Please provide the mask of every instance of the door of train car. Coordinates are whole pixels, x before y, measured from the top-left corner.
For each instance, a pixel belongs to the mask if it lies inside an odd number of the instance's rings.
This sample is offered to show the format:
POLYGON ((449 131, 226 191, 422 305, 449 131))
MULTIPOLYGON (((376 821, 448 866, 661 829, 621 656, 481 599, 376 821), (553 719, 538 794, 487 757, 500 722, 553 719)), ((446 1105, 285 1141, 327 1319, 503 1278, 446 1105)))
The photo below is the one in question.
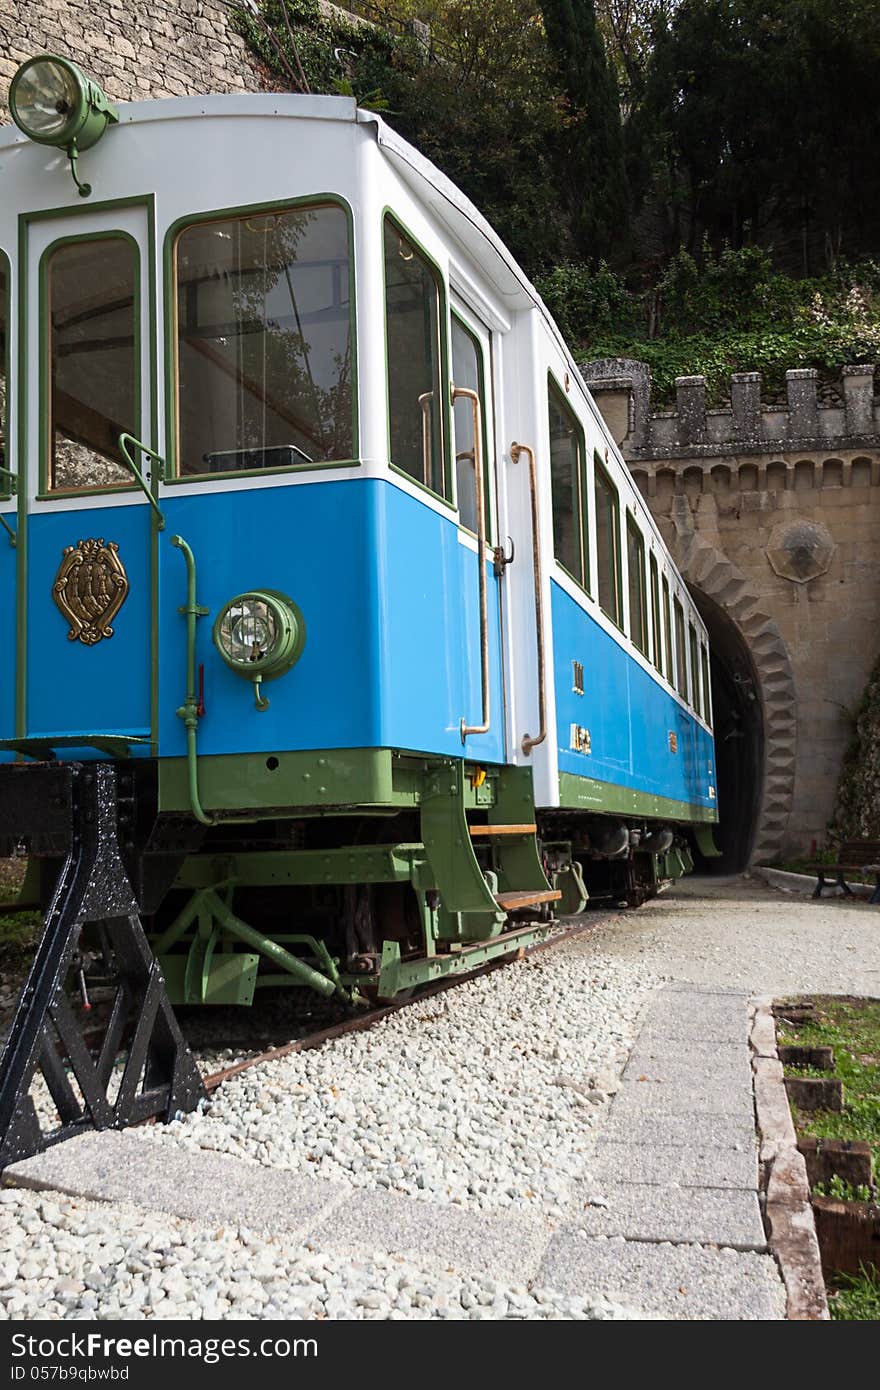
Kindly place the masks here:
POLYGON ((152 524, 148 503, 123 461, 118 440, 126 432, 151 444, 154 431, 154 237, 152 200, 131 200, 39 213, 23 219, 22 362, 26 364, 21 475, 19 487, 17 738, 86 756, 96 752, 149 753, 152 732, 151 639, 153 608, 152 524))
POLYGON ((476 553, 481 528, 486 541, 484 561, 486 594, 485 657, 480 648, 483 640, 481 616, 482 595, 478 583, 472 579, 473 565, 466 566, 463 591, 466 596, 464 613, 465 649, 472 654, 469 683, 475 717, 473 722, 478 724, 480 689, 476 672, 486 659, 488 734, 499 751, 505 747, 505 698, 501 628, 501 570, 492 558, 498 541, 494 381, 491 332, 461 299, 454 295, 451 306, 451 371, 454 390, 453 417, 455 492, 459 515, 459 542, 476 553), (482 497, 477 496, 477 448, 482 476, 482 497), (479 429, 479 439, 475 433, 475 423, 479 429))

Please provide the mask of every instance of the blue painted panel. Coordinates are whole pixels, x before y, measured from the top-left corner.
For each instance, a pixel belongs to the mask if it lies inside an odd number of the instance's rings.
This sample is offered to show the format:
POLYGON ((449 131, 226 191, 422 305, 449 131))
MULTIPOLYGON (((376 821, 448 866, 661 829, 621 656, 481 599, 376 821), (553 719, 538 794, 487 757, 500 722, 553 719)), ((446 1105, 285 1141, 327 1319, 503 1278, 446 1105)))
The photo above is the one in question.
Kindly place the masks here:
POLYGON ((709 795, 709 786, 715 786, 713 741, 711 735, 602 628, 561 586, 554 582, 550 584, 553 627, 553 663, 556 703, 559 768, 563 771, 689 803, 714 808, 716 803, 709 795), (591 733, 591 753, 587 755, 570 749, 570 725, 586 727, 591 733), (573 692, 572 660, 584 664, 584 696, 573 692), (677 734, 678 753, 670 751, 668 732, 677 734))
POLYGON ((86 510, 31 514, 28 523, 27 705, 27 736, 63 735, 84 732, 148 735, 150 731, 150 521, 147 506, 109 506, 86 510), (113 623, 114 635, 90 647, 68 639, 68 625, 52 598, 52 586, 65 549, 90 536, 117 543, 131 589, 113 623))
MULTIPOLYGON (((204 666, 206 712, 199 725, 199 753, 384 746, 460 755, 460 719, 480 723, 479 618, 475 553, 459 544, 456 524, 387 482, 367 478, 255 490, 243 488, 210 495, 176 494, 164 501, 168 529, 160 539, 160 754, 178 757, 184 752, 183 725, 175 713, 185 695, 185 619, 177 612, 185 597, 185 562, 167 539, 178 531, 193 548, 198 568, 198 599, 211 613, 198 623, 197 661, 204 666), (212 624, 221 606, 237 593, 257 588, 276 588, 297 602, 305 619, 307 643, 293 670, 263 687, 271 707, 262 713, 255 709, 252 687, 223 663, 212 642, 212 624)), ((490 567, 493 715, 491 735, 467 742, 470 755, 498 761, 502 748, 502 698, 497 586, 490 567)))
POLYGON ((185 749, 183 725, 175 712, 186 696, 185 619, 177 610, 187 597, 184 556, 170 545, 170 536, 178 531, 193 549, 197 565, 199 602, 211 612, 197 624, 197 661, 204 666, 206 712, 199 724, 200 754, 377 746, 378 706, 375 563, 373 557, 373 490, 363 481, 341 481, 262 489, 237 488, 213 495, 177 492, 164 503, 168 529, 160 536, 160 694, 159 743, 161 755, 181 755, 185 749), (252 684, 227 668, 212 642, 213 621, 224 604, 239 593, 264 587, 286 593, 301 609, 307 630, 304 651, 292 670, 262 688, 271 705, 263 712, 256 710, 252 684))
MULTIPOLYGON (((377 549, 381 611, 382 744, 460 756, 463 749, 459 730, 463 716, 471 726, 482 723, 478 560, 474 551, 460 542, 456 521, 438 514, 395 486, 379 483, 377 513, 377 549)), ((498 585, 491 563, 487 563, 490 672, 490 729, 487 735, 467 737, 467 756, 493 763, 504 760, 504 717, 498 585)))

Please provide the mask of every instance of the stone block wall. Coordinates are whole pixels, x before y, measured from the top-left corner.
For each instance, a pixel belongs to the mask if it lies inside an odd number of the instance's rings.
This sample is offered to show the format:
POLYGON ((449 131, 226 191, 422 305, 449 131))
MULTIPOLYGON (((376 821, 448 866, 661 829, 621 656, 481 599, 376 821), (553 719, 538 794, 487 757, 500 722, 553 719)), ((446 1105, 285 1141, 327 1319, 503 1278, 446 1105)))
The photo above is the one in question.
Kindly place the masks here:
POLYGON ((842 758, 853 731, 852 717, 880 651, 880 416, 874 404, 874 367, 860 366, 844 369, 838 404, 819 404, 815 371, 789 371, 786 406, 762 406, 758 373, 739 374, 731 379, 731 407, 707 412, 703 377, 678 378, 676 411, 651 414, 649 385, 643 365, 614 360, 584 367, 592 392, 621 443, 635 480, 661 527, 686 580, 712 597, 735 621, 757 669, 764 715, 766 759, 763 808, 753 856, 757 861, 808 853, 813 840, 821 841, 832 813, 842 758))
POLYGON ((202 94, 259 91, 273 85, 238 35, 231 28, 228 8, 215 0, 0 0, 0 125, 11 120, 6 102, 10 78, 25 59, 43 51, 53 51, 72 58, 98 80, 112 100, 121 101, 202 94))

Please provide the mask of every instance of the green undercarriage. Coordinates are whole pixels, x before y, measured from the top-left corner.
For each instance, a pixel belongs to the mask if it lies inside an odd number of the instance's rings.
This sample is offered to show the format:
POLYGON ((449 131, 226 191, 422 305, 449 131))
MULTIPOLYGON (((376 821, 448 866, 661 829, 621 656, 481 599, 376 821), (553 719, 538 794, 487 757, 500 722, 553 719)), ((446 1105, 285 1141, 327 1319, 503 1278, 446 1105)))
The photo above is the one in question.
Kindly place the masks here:
MULTIPOLYGON (((213 844, 184 862, 174 883, 176 915, 152 940, 173 1004, 251 1004, 257 989, 282 985, 307 987, 351 1005, 371 997, 386 1000, 417 985, 468 970, 522 949, 545 936, 551 906, 565 914, 582 911, 588 895, 570 844, 554 841, 550 883, 539 850, 530 768, 479 766, 382 750, 255 755, 199 759, 201 803, 220 821, 240 824, 245 807, 253 823, 359 815, 378 828, 387 817, 415 811, 418 834, 401 843, 347 843, 330 848, 250 849, 215 852, 213 844), (297 928, 296 890, 368 892, 375 885, 397 885, 410 893, 418 913, 418 938, 378 939, 353 963, 332 951, 317 933, 297 928), (266 890, 289 890, 277 900, 292 903, 289 922, 262 933, 240 915, 239 901, 266 890)), ((160 762, 159 803, 164 814, 188 811, 187 764, 182 760, 160 762)), ((677 847, 652 860, 652 879, 676 877, 691 868, 686 850, 677 847)))

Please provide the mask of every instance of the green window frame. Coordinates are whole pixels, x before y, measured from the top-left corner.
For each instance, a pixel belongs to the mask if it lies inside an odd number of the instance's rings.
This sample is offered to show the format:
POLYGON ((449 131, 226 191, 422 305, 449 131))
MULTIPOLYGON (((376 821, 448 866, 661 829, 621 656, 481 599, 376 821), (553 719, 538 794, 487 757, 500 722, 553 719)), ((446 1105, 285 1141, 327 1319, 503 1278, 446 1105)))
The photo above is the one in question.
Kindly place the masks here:
MULTIPOLYGON (((491 499, 492 463, 489 447, 486 403, 484 354, 482 342, 460 315, 454 309, 451 314, 451 357, 453 386, 476 390, 480 401, 484 481, 484 500, 487 540, 493 536, 491 499), (458 371, 457 362, 461 365, 461 346, 473 353, 472 371, 469 364, 464 376, 458 371)), ((452 411, 453 442, 455 451, 455 499, 461 526, 476 535, 476 490, 474 484, 475 461, 473 451, 471 402, 463 398, 453 402, 452 411), (466 441, 471 446, 460 451, 459 444, 466 441)))
POLYGON ((702 716, 702 707, 700 691, 700 674, 698 658, 698 641, 695 627, 693 623, 688 623, 689 646, 691 703, 693 708, 698 715, 702 716))
MULTIPOLYGON (((175 367, 169 382, 168 416, 171 424, 169 483, 184 484, 352 466, 358 462, 357 347, 352 213, 348 203, 334 194, 316 193, 307 197, 219 209, 178 219, 167 233, 165 266, 168 313, 168 359, 175 367), (285 261, 278 256, 275 281, 260 283, 258 262, 234 265, 233 319, 235 353, 227 345, 228 334, 220 334, 212 345, 210 329, 199 326, 197 306, 188 302, 201 282, 211 290, 208 276, 181 284, 181 245, 186 235, 212 228, 219 234, 222 225, 241 224, 255 236, 263 232, 268 266, 270 234, 281 246, 286 215, 293 219, 334 211, 344 218, 345 266, 339 257, 327 260, 325 270, 332 287, 333 307, 346 311, 343 350, 335 352, 325 343, 323 359, 335 361, 336 378, 322 381, 316 374, 315 343, 306 335, 306 327, 321 317, 315 309, 302 308, 293 288, 294 250, 285 261), (184 336, 190 350, 198 339, 211 353, 200 354, 235 383, 227 393, 215 393, 227 405, 238 388, 235 426, 228 425, 227 434, 235 436, 236 447, 207 450, 208 470, 185 466, 181 418, 181 300, 185 304, 188 332, 184 336), (276 371, 271 395, 266 385, 270 353, 265 352, 264 382, 255 379, 245 358, 249 325, 264 323, 261 339, 277 362, 300 337, 287 378, 292 384, 296 366, 304 400, 312 402, 300 416, 295 415, 293 391, 281 401, 275 387, 286 378, 281 366, 276 371), (281 283, 282 269, 289 300, 283 318, 269 303, 269 297, 281 283), (313 451, 288 437, 293 431, 304 437, 306 425, 314 436, 313 451), (262 413, 262 438, 256 439, 254 421, 262 413), (249 456, 263 461, 248 468, 249 456), (263 291, 263 306, 253 300, 263 291), (288 428, 276 439, 282 421, 288 428), (225 468, 226 453, 235 463, 225 468), (262 410, 248 398, 262 401, 262 410)), ((222 262, 214 291, 221 289, 225 270, 222 262)))
POLYGON ((633 514, 627 509, 626 518, 627 562, 630 627, 630 637, 633 643, 643 655, 648 656, 648 623, 645 569, 645 545, 644 538, 633 514))
MULTIPOLYGON (((446 288, 440 268, 429 254, 388 209, 383 216, 383 252, 389 466, 452 507, 454 503, 448 442, 451 432, 447 328, 448 314, 446 288), (400 270, 400 262, 420 267, 423 285, 432 287, 433 294, 422 294, 421 333, 417 322, 414 342, 405 342, 403 332, 396 333, 390 293, 407 289, 407 280, 400 270), (420 338, 423 350, 422 361, 413 349, 420 338)), ((409 276, 409 288, 419 289, 415 277, 409 276)), ((399 294, 399 302, 406 306, 405 296, 399 294)))
POLYGON ((649 564, 653 664, 662 675, 663 667, 662 632, 660 597, 659 572, 655 555, 651 552, 649 564))
MULTIPOLYGON (((10 324, 11 302, 11 277, 9 260, 4 251, 0 250, 0 469, 8 471, 10 467, 8 430, 11 371, 10 324)), ((0 474, 0 499, 8 499, 11 495, 8 472, 3 470, 0 474)))
POLYGON ((703 689, 703 709, 705 721, 712 728, 712 711, 708 653, 706 645, 701 642, 700 651, 701 670, 703 689))
MULTIPOLYGON (((110 227, 102 231, 63 237, 50 244, 42 254, 39 271, 40 331, 41 352, 40 393, 41 442, 38 498, 131 491, 135 485, 116 442, 123 431, 140 436, 142 391, 141 346, 143 327, 141 297, 141 253, 137 240, 126 230, 110 227), (123 299, 83 302, 84 308, 62 320, 56 318, 58 263, 70 255, 87 257, 95 248, 113 243, 129 248, 132 296, 126 300, 127 288, 122 286, 123 299), (130 308, 131 361, 125 389, 130 391, 129 401, 101 400, 99 362, 75 375, 76 359, 104 358, 105 373, 107 354, 121 348, 127 335, 126 324, 115 319, 130 308), (96 481, 62 480, 61 471, 85 468, 89 454, 98 465, 96 481), (59 457, 56 423, 66 408, 73 428, 57 432, 66 436, 67 458, 59 457), (88 325, 100 319, 111 320, 104 328, 105 339, 88 340, 88 325), (69 382, 61 368, 65 357, 72 365, 74 380, 69 382), (119 413, 102 415, 103 406, 119 413), (78 404, 80 413, 78 435, 76 412, 78 404), (77 448, 86 455, 76 458, 77 448)), ((80 289, 87 285, 81 266, 71 280, 80 289)), ((112 258, 104 254, 103 268, 109 276, 112 258)), ((107 292, 108 282, 101 281, 101 290, 107 292)))
POLYGON ((622 627, 620 532, 619 494, 597 452, 594 456, 594 495, 595 503, 598 597, 600 606, 618 627, 622 627))
POLYGON ((674 674, 672 628, 670 598, 670 590, 667 578, 664 574, 662 581, 663 609, 663 621, 665 640, 665 660, 664 667, 666 679, 669 685, 674 687, 674 674))
POLYGON ((673 601, 675 636, 676 682, 676 688, 680 696, 686 701, 688 697, 687 684, 687 665, 684 610, 680 601, 676 596, 673 601))
POLYGON ((580 421, 552 375, 548 373, 548 422, 554 552, 555 559, 586 593, 590 592, 589 518, 585 469, 585 441, 580 421))

